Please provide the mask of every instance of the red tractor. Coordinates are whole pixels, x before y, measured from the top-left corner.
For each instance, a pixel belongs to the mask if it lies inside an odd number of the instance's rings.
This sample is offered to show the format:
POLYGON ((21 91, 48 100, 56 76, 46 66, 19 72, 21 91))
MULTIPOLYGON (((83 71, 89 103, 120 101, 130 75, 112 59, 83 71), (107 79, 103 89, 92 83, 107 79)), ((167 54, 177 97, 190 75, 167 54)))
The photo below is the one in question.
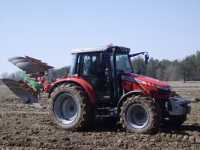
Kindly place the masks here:
POLYGON ((129 132, 144 133, 152 133, 157 131, 162 123, 170 127, 178 127, 185 121, 190 110, 189 102, 174 93, 168 84, 152 78, 140 75, 134 73, 131 63, 131 58, 140 54, 145 54, 145 62, 148 62, 148 56, 145 52, 134 54, 130 54, 130 49, 125 47, 117 46, 111 46, 101 49, 77 49, 72 52, 74 58, 69 77, 58 79, 54 82, 50 84, 45 84, 44 87, 45 92, 49 93, 51 104, 50 113, 53 120, 57 125, 65 129, 72 130, 81 130, 90 127, 93 123, 95 116, 110 117, 118 119, 121 126, 129 132))

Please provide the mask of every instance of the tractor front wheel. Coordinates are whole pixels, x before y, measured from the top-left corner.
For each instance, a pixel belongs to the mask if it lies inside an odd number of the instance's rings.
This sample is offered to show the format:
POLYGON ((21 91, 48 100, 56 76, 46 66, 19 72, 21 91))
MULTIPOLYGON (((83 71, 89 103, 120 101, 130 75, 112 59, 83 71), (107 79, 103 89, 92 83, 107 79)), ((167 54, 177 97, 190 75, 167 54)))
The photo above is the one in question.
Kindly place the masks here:
POLYGON ((122 104, 121 108, 120 119, 120 123, 121 123, 123 128, 130 132, 141 133, 152 133, 157 132, 158 128, 159 130, 159 125, 160 119, 159 112, 157 106, 150 97, 147 97, 139 95, 140 96, 133 96, 129 98, 122 104))

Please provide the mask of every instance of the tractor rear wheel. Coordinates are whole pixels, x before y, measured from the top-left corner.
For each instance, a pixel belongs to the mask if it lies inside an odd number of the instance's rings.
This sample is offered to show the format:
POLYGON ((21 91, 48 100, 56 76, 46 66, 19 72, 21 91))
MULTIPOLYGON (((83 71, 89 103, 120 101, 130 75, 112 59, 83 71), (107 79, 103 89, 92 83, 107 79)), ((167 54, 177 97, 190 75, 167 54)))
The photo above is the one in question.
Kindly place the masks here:
POLYGON ((74 84, 63 84, 54 89, 51 95, 50 114, 53 121, 59 126, 65 129, 74 130, 80 130, 85 129, 89 127, 93 118, 93 114, 92 108, 88 100, 87 94, 81 87, 74 84))
POLYGON ((159 127, 160 118, 159 113, 157 106, 153 101, 152 98, 139 95, 140 96, 133 96, 129 98, 123 103, 121 107, 120 118, 120 123, 121 123, 123 128, 130 132, 141 133, 154 133, 158 131, 159 127))

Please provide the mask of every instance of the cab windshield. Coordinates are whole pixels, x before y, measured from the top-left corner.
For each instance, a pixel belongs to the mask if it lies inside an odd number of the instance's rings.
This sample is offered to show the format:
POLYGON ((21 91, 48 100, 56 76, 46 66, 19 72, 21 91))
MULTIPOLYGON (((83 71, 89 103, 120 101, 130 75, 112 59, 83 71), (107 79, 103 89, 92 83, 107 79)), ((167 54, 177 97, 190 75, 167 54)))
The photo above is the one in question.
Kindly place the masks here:
POLYGON ((117 72, 121 72, 121 71, 125 73, 129 73, 130 71, 130 73, 134 71, 133 70, 130 59, 128 55, 129 54, 116 54, 116 66, 117 72))

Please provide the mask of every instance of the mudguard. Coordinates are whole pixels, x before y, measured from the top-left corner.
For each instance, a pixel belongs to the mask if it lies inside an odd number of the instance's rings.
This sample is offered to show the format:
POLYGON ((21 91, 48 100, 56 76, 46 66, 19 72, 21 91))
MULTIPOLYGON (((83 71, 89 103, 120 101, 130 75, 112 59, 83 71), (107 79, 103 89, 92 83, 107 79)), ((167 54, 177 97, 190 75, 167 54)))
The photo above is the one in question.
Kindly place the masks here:
POLYGON ((118 102, 117 107, 119 113, 120 109, 120 108, 122 104, 126 99, 128 97, 132 95, 138 95, 144 92, 141 90, 134 90, 136 91, 132 91, 125 93, 127 94, 122 95, 119 101, 118 102))
POLYGON ((48 90, 49 96, 55 88, 59 85, 63 83, 74 83, 80 86, 85 90, 88 95, 89 99, 92 104, 96 104, 96 95, 94 90, 92 86, 85 80, 79 77, 69 77, 67 78, 59 79, 53 83, 51 85, 50 89, 48 90))

